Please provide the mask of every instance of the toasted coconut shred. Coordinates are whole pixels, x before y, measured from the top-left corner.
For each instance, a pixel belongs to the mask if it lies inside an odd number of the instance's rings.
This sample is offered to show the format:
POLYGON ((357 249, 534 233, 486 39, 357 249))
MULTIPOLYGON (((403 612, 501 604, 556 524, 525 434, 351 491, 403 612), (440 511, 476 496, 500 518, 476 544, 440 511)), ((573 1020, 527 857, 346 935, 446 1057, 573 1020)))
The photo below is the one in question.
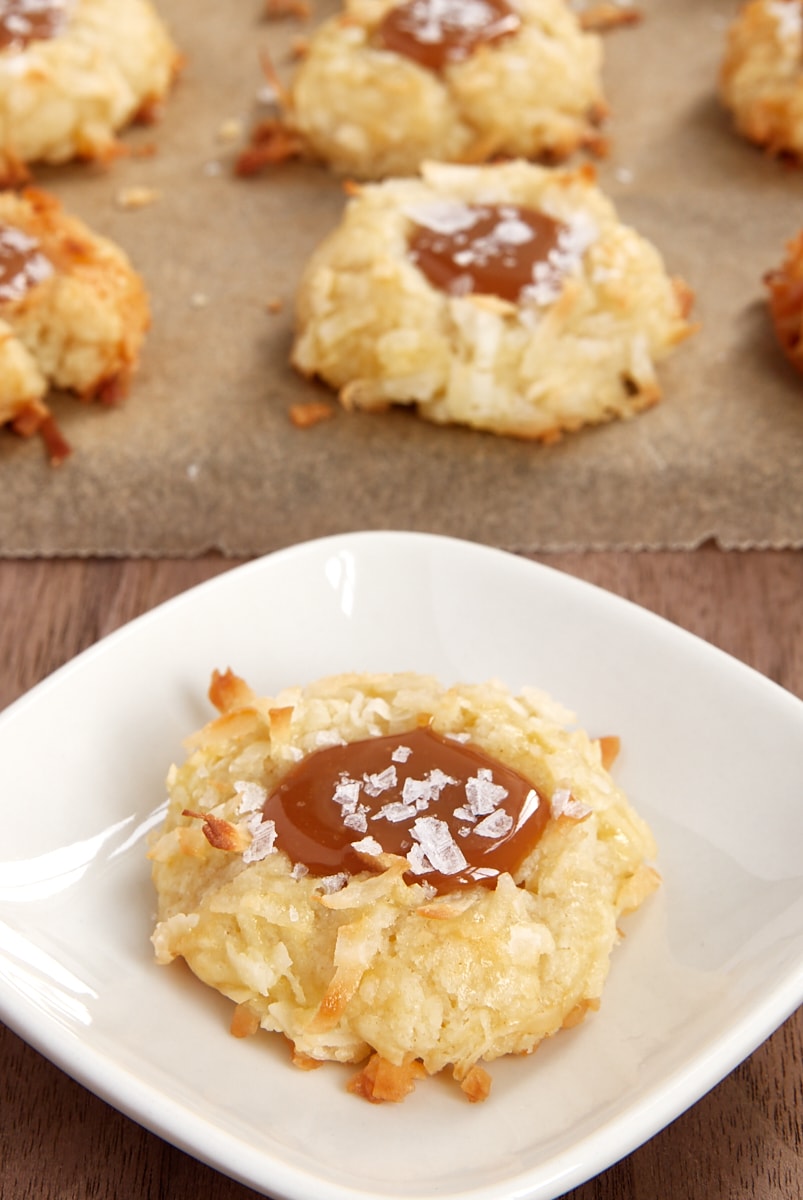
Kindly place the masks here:
POLYGON ((241 1038, 262 1029, 283 1034, 292 1045, 292 1062, 303 1070, 327 1061, 360 1065, 347 1090, 372 1102, 401 1101, 424 1076, 449 1071, 470 1102, 483 1101, 492 1085, 484 1064, 504 1055, 531 1053, 542 1040, 597 1009, 621 919, 658 886, 652 836, 602 763, 606 741, 568 727, 571 716, 534 688, 514 695, 499 683, 447 687, 414 673, 337 676, 261 698, 231 672, 214 675, 210 695, 222 714, 189 739, 188 761, 169 770, 167 817, 149 849, 159 913, 152 939, 158 964, 182 957, 199 978, 234 1001, 231 1032, 241 1038), (337 773, 326 794, 324 819, 337 829, 343 849, 316 848, 313 824, 303 857, 285 824, 295 786, 323 778, 324 764, 386 747, 389 761, 383 769, 337 773), (423 745, 452 766, 416 771, 423 745), (453 770, 464 754, 473 757, 465 781, 453 770), (518 845, 510 870, 494 854, 518 845), (512 804, 520 783, 522 804, 512 804))

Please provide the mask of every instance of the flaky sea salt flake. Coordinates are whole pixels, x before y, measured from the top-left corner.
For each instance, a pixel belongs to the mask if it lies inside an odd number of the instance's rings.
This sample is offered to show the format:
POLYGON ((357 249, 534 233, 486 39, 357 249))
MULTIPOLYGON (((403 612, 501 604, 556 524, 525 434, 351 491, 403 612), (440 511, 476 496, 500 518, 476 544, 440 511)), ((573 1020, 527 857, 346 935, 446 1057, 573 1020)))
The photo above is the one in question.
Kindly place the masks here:
POLYGON ((324 894, 332 894, 341 890, 348 883, 348 874, 343 872, 322 877, 318 880, 318 886, 324 894))
POLYGON ((447 823, 435 817, 418 817, 411 829, 412 835, 422 847, 427 858, 435 870, 445 875, 456 874, 467 867, 467 860, 452 836, 447 823))
POLYGON ((384 792, 396 786, 397 782, 397 773, 394 765, 391 765, 383 771, 370 775, 364 775, 364 785, 366 794, 373 797, 379 796, 384 792))
POLYGON ((558 788, 552 795, 550 803, 551 814, 554 819, 564 816, 570 819, 580 821, 591 815, 592 809, 587 805, 573 797, 571 791, 567 788, 558 788))
POLYGON ((418 814, 415 805, 407 804, 400 801, 386 803, 371 819, 385 819, 392 823, 397 823, 414 818, 418 814))
POLYGON ((502 786, 494 783, 491 769, 480 767, 476 776, 469 778, 466 782, 465 788, 469 811, 475 816, 483 816, 492 812, 508 795, 508 791, 502 786))
POLYGON ((275 851, 276 828, 273 819, 260 822, 253 831, 252 841, 243 853, 243 862, 252 863, 262 861, 275 851))
POLYGON ((362 839, 351 843, 352 848, 359 853, 367 854, 372 856, 376 856, 383 853, 383 848, 379 842, 371 836, 367 836, 362 839))
POLYGON ((241 815, 255 812, 262 809, 267 799, 267 790, 262 786, 252 781, 239 780, 234 782, 234 791, 240 798, 237 812, 241 815))
POLYGON ((510 832, 513 827, 513 819, 505 809, 498 808, 477 824, 474 830, 477 835, 487 838, 501 838, 510 832))

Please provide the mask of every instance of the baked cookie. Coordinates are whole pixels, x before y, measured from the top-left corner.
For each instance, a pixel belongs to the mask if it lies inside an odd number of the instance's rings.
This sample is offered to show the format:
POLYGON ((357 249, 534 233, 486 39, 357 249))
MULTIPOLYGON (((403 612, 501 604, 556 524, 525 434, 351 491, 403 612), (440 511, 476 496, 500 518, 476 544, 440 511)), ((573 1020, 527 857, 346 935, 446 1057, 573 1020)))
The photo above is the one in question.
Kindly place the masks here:
POLYGON ((236 1002, 231 1032, 278 1031, 291 1041, 300 1067, 327 1060, 365 1064, 349 1088, 370 1100, 401 1099, 421 1074, 450 1069, 473 1101, 486 1097, 491 1082, 480 1062, 533 1051, 539 1042, 598 1007, 621 915, 636 908, 657 885, 652 836, 604 767, 602 743, 566 726, 572 717, 534 688, 515 696, 500 684, 442 686, 432 678, 412 673, 338 676, 263 699, 230 672, 214 676, 210 695, 222 715, 191 738, 189 760, 168 774, 168 814, 150 849, 159 915, 152 939, 159 964, 182 957, 198 977, 236 1002))
POLYGON ((803 154, 803 5, 800 0, 750 0, 742 9, 729 31, 720 77, 720 90, 723 102, 733 115, 737 129, 744 137, 776 154, 785 154, 799 159, 803 154))
POLYGON ((481 162, 500 155, 553 160, 563 159, 579 147, 599 142, 598 125, 605 110, 600 81, 601 43, 596 35, 584 33, 564 0, 408 0, 400 5, 390 0, 347 0, 345 12, 324 22, 312 38, 288 93, 283 124, 312 155, 327 162, 335 171, 366 180, 415 173, 424 160, 481 162))
POLYGON ((137 118, 151 118, 172 83, 178 67, 178 54, 150 0, 0 0, 0 180, 11 185, 27 179, 26 164, 37 162, 60 163, 77 158, 90 159, 105 158, 116 151, 116 132, 137 118))
POLYGON ((595 184, 593 169, 548 168, 516 161, 479 167, 425 163, 420 179, 393 180, 362 186, 348 204, 341 224, 314 253, 299 284, 293 363, 304 375, 320 377, 336 389, 345 408, 375 410, 393 403, 415 405, 423 418, 527 438, 549 439, 581 426, 633 414, 661 397, 654 364, 688 333, 689 290, 668 277, 656 248, 618 220, 613 207, 595 184))
POLYGON ((52 425, 45 398, 51 388, 71 390, 87 401, 96 397, 110 402, 124 395, 149 323, 149 308, 144 286, 122 251, 108 240, 92 233, 81 221, 66 214, 53 197, 30 188, 22 193, 0 192, 0 425, 10 423, 17 432, 28 435, 41 430, 47 437, 54 461, 64 456, 68 449, 52 425))
POLYGON ((769 293, 769 308, 776 335, 784 352, 791 362, 799 371, 803 371, 803 230, 788 243, 786 258, 780 267, 767 272, 765 280, 769 293))

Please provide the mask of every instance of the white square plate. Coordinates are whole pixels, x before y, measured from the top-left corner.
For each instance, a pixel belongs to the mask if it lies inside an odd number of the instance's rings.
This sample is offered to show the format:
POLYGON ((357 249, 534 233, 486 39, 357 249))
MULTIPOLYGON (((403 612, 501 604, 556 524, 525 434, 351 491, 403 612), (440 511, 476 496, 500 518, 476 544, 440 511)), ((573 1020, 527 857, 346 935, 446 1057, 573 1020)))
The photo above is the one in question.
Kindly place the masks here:
POLYGON ((777 1027, 803 998, 803 704, 758 674, 642 609, 551 569, 475 544, 427 535, 383 532, 345 535, 311 542, 232 570, 136 620, 61 669, 0 716, 0 784, 4 833, 0 856, 0 1016, 71 1075, 155 1132, 257 1190, 288 1200, 413 1197, 551 1200, 628 1153, 701 1096, 777 1027), (332 1066, 310 1074, 292 1068, 284 1042, 267 1035, 239 1042, 228 1035, 229 1004, 177 966, 157 968, 149 944, 153 903, 144 839, 160 816, 167 766, 183 757, 181 739, 212 715, 204 695, 212 668, 228 665, 265 693, 341 670, 420 670, 447 682, 502 678, 512 689, 531 682, 571 708, 591 734, 619 734, 624 745, 614 773, 656 834, 664 886, 628 924, 628 937, 615 954, 600 1013, 541 1047, 536 1057, 492 1063, 493 1091, 488 1103, 471 1108, 454 1086, 426 1079, 401 1106, 369 1106, 345 1092, 346 1069, 332 1066))

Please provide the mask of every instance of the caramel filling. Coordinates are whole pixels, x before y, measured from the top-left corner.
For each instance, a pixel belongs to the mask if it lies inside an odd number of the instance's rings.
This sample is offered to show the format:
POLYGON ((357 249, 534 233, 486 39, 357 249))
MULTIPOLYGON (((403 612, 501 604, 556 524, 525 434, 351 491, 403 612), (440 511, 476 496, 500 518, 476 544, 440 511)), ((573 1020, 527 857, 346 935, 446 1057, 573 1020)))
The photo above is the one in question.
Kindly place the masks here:
POLYGON ((515 872, 539 839, 551 811, 528 779, 472 745, 420 728, 403 734, 369 739, 317 751, 300 761, 269 796, 262 810, 264 820, 274 821, 277 847, 316 877, 359 873, 371 868, 371 860, 383 852, 407 858, 410 866, 408 881, 426 882, 442 893, 477 883, 493 886, 500 872, 515 872))
POLYGON ((517 32, 521 24, 518 14, 503 0, 409 0, 388 10, 377 30, 376 39, 379 45, 414 61, 432 71, 440 71, 447 65, 467 60, 480 45, 495 43, 517 32))
POLYGON ((451 295, 491 294, 514 303, 526 298, 547 303, 556 297, 573 257, 571 249, 572 232, 569 227, 542 212, 512 204, 466 205, 447 202, 424 213, 413 227, 408 244, 410 256, 432 285, 451 295))
POLYGON ((19 300, 27 291, 53 274, 55 268, 48 257, 41 251, 38 241, 17 227, 0 224, 0 303, 19 300))
POLYGON ((31 41, 53 39, 62 32, 67 20, 67 0, 0 0, 0 49, 11 47, 18 50, 24 49, 31 41))

